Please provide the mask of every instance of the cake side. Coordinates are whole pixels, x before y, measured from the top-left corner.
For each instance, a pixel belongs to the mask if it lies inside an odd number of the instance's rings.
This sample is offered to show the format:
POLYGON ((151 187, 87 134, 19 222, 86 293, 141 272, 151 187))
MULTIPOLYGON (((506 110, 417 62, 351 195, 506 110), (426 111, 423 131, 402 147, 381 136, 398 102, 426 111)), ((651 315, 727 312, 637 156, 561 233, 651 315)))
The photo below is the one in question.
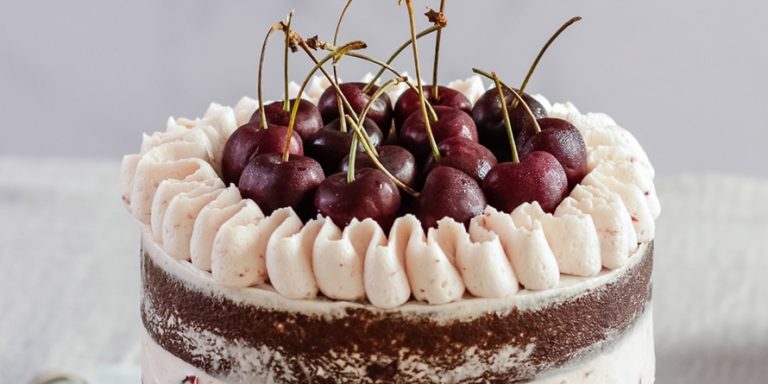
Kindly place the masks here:
POLYGON ((529 380, 544 372, 550 377, 554 372, 578 365, 613 347, 646 311, 650 304, 653 244, 643 245, 626 266, 583 281, 564 285, 565 294, 559 295, 548 292, 523 293, 504 299, 467 299, 444 305, 429 305, 412 302, 395 310, 380 309, 369 305, 326 300, 290 301, 294 304, 312 306, 312 310, 281 310, 281 295, 259 288, 245 288, 251 293, 245 301, 238 292, 227 293, 210 289, 210 278, 195 275, 192 269, 182 267, 161 249, 145 239, 142 255, 143 320, 149 336, 159 346, 201 370, 228 383, 262 382, 329 382, 383 379, 395 382, 433 381, 470 382, 477 380, 512 382, 529 380))

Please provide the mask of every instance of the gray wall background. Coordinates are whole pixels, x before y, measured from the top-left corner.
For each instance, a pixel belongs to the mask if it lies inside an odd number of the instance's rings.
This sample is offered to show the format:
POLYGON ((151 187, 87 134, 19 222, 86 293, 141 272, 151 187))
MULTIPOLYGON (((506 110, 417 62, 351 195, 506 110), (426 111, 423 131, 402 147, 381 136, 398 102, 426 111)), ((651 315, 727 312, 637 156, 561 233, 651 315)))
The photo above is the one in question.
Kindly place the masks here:
MULTIPOLYGON (((768 57, 767 3, 758 1, 545 1, 451 1, 446 5, 450 24, 444 34, 441 74, 444 81, 469 76, 472 65, 494 70, 511 83, 518 83, 538 49, 560 23, 577 14, 585 19, 564 34, 546 56, 529 89, 556 101, 571 100, 583 111, 605 111, 638 137, 662 176, 691 171, 709 171, 768 176, 766 146, 768 127, 765 116, 768 57)), ((298 1, 115 0, 111 1, 81 0, 59 1, 30 0, 0 3, 0 156, 115 158, 138 149, 141 133, 164 129, 167 116, 200 116, 211 101, 232 105, 244 94, 255 96, 258 49, 267 26, 296 8, 295 28, 307 37, 317 33, 329 40, 344 0, 298 1)), ((383 57, 408 37, 405 7, 397 7, 395 0, 356 0, 342 29, 341 40, 362 39, 369 43, 368 54, 383 57)), ((266 98, 281 97, 281 39, 275 38, 267 60, 266 98)), ((339 66, 342 78, 357 79, 371 67, 349 60, 339 66)), ((291 78, 298 79, 309 69, 308 60, 299 53, 292 56, 291 78)), ((431 73, 431 42, 421 43, 424 74, 431 73)), ((415 0, 417 12, 423 13, 427 6, 437 7, 439 2, 415 0)), ((395 64, 413 73, 409 57, 395 64)), ((427 25, 423 17, 418 18, 420 27, 427 25)))

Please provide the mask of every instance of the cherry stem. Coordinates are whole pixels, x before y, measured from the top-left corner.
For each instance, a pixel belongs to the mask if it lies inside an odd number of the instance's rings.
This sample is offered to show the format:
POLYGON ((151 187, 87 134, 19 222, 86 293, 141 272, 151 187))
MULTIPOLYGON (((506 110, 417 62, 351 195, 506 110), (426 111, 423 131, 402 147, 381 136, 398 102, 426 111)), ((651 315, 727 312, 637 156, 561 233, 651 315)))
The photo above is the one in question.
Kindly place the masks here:
POLYGON ((579 15, 570 19, 563 24, 549 39, 541 49, 530 67, 526 76, 519 89, 519 93, 523 93, 529 81, 539 62, 549 47, 558 37, 563 31, 573 24, 577 22, 582 19, 579 15))
MULTIPOLYGON (((387 65, 391 65, 391 64, 407 47, 411 45, 414 40, 410 39, 404 43, 396 49, 386 62, 387 65)), ((369 82, 363 89, 364 93, 365 92, 369 91, 371 87, 375 85, 375 84, 383 74, 387 68, 383 66, 379 70, 369 82)), ((418 39, 427 35, 440 30, 445 26, 437 24, 424 30, 415 36, 418 39)))
MULTIPOLYGON (((355 111, 343 93, 339 86, 325 69, 322 65, 318 68, 330 83, 337 95, 342 100, 344 107, 347 111, 355 120, 359 121, 359 116, 355 111)), ((353 42, 334 50, 332 53, 334 61, 340 60, 343 56, 348 54, 350 49, 359 49, 357 48, 346 48, 355 42, 353 42)), ((318 63, 317 59, 312 52, 310 48, 302 38, 299 44, 302 48, 313 61, 313 62, 318 63)), ((364 131, 363 133, 367 140, 370 141, 367 132, 364 131)), ((372 152, 377 153, 375 147, 372 147, 372 152)), ((365 43, 357 42, 362 44, 361 48, 365 48, 365 43)), ((338 117, 343 120, 344 113, 338 117)))
POLYGON ((350 116, 346 116, 350 125, 363 144, 366 151, 376 167, 387 175, 398 187, 402 189, 406 192, 415 197, 419 196, 419 192, 418 192, 400 180, 396 177, 388 170, 383 165, 379 160, 377 155, 372 154, 369 150, 370 148, 366 145, 364 136, 363 135, 363 131, 360 127, 350 116))
MULTIPOLYGON (((314 57, 304 41, 303 38, 300 42, 300 46, 311 55, 316 64, 307 75, 301 84, 297 94, 301 95, 302 94, 317 70, 322 68, 323 64, 332 59, 336 58, 341 51, 352 49, 360 49, 365 47, 365 43, 359 41, 355 41, 348 43, 328 54, 322 59, 318 61, 314 57)), ((286 141, 282 157, 283 162, 288 161, 290 153, 289 154, 290 145, 293 135, 294 128, 301 98, 297 97, 294 102, 292 108, 286 136, 286 141)), ((339 92, 338 87, 336 92, 339 92)))
POLYGON ((275 31, 282 30, 284 25, 280 22, 272 25, 268 31, 263 41, 260 53, 258 72, 258 77, 257 94, 260 118, 260 128, 267 129, 268 127, 262 94, 263 65, 264 61, 266 48, 270 35, 275 31))
POLYGON ((346 178, 348 183, 352 183, 355 179, 355 165, 357 152, 358 140, 358 136, 355 134, 353 134, 351 143, 350 150, 348 157, 348 168, 346 178))
MULTIPOLYGON (((520 94, 514 89, 502 81, 498 82, 506 89, 511 92, 514 97, 516 102, 522 104, 528 116, 532 120, 535 132, 538 133, 542 131, 535 116, 529 106, 525 102, 520 94)), ((495 81, 492 74, 482 70, 475 68, 471 69, 475 73, 495 81)), ((506 104, 502 101, 503 108, 506 104)))
MULTIPOLYGON (((364 127, 367 114, 369 112, 370 108, 375 101, 390 88, 395 85, 408 80, 403 77, 398 77, 388 81, 373 94, 370 99, 361 112, 359 120, 364 127)), ((350 151, 348 164, 347 181, 348 183, 354 181, 354 168, 357 152, 356 148, 358 143, 357 139, 357 135, 353 135, 353 139, 350 151)), ((373 148, 373 145, 369 141, 368 146, 364 146, 364 148, 373 148)), ((371 157, 370 152, 368 157, 371 157)), ((366 139, 370 139, 366 137, 366 139)))
MULTIPOLYGON (((436 31, 435 52, 434 58, 433 69, 433 82, 432 80, 433 87, 432 92, 433 100, 437 101, 439 97, 438 78, 438 71, 439 59, 440 47, 442 32, 442 28, 436 31)), ((444 14, 445 4, 445 0, 441 0, 440 5, 440 14, 444 14)))
POLYGON ((375 101, 391 87, 401 83, 407 81, 406 77, 399 76, 388 81, 381 87, 377 89, 366 104, 361 112, 360 117, 360 121, 364 121, 370 109, 375 101))
POLYGON ((491 72, 498 94, 499 99, 502 107, 502 111, 506 130, 511 150, 513 163, 519 163, 519 157, 513 133, 505 99, 501 83, 496 73, 495 72, 491 72))
POLYGON ((412 2, 412 0, 405 0, 406 5, 409 16, 409 20, 412 44, 411 43, 415 69, 415 74, 417 82, 417 90, 419 95, 422 117, 424 121, 426 132, 433 156, 436 161, 440 161, 441 157, 431 128, 430 120, 426 108, 420 72, 419 58, 416 38, 414 12, 412 2))
POLYGON ((283 29, 285 33, 284 61, 284 89, 283 110, 287 112, 290 110, 289 83, 289 50, 291 43, 291 37, 290 39, 291 31, 291 25, 295 10, 291 10, 288 15, 285 24, 285 28, 283 29))
MULTIPOLYGON (((342 22, 346 13, 352 2, 352 0, 348 0, 345 5, 341 13, 337 22, 333 38, 333 45, 335 46, 337 43, 339 33, 342 22)), ((338 93, 336 96, 337 100, 337 105, 339 116, 344 116, 344 107, 342 103, 341 97, 338 93)), ((346 119, 340 119, 340 132, 347 133, 346 119)), ((334 80, 338 85, 339 81, 337 67, 337 65, 333 65, 333 76, 334 80)))

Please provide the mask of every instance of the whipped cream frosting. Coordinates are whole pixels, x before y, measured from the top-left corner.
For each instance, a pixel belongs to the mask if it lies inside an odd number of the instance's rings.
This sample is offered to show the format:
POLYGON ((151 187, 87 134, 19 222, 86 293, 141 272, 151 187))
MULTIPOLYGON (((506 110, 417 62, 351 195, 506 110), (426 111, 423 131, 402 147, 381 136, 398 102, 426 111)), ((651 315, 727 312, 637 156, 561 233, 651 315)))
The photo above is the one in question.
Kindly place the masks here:
MULTIPOLYGON (((259 104, 245 96, 233 108, 212 104, 201 119, 169 119, 165 131, 143 136, 140 153, 124 156, 120 175, 123 201, 134 216, 149 227, 153 238, 172 258, 189 262, 224 286, 238 288, 272 289, 289 299, 313 299, 320 294, 331 299, 352 301, 367 300, 376 307, 391 308, 405 304, 411 298, 430 304, 443 304, 461 300, 467 294, 483 298, 501 298, 517 294, 521 286, 530 291, 556 288, 564 276, 596 277, 603 269, 616 269, 625 265, 639 244, 653 240, 660 207, 653 183, 654 170, 636 139, 604 113, 580 113, 571 103, 553 104, 540 95, 534 95, 553 117, 565 118, 581 132, 587 144, 589 173, 552 214, 545 214, 537 202, 522 204, 509 215, 488 206, 483 213, 472 219, 468 229, 447 217, 425 233, 419 221, 412 214, 398 218, 387 235, 374 220, 353 221, 345 229, 320 216, 304 224, 291 208, 278 209, 267 217, 252 200, 242 199, 236 187, 224 185, 219 176, 223 145, 237 126, 247 123, 259 104)), ((481 79, 475 76, 447 84, 463 93, 473 102, 486 91, 481 79)), ((302 97, 316 103, 328 83, 325 79, 316 76, 302 97)), ((401 83, 387 91, 394 101, 407 86, 401 83)), ((294 98, 298 89, 294 82, 288 89, 294 98)))

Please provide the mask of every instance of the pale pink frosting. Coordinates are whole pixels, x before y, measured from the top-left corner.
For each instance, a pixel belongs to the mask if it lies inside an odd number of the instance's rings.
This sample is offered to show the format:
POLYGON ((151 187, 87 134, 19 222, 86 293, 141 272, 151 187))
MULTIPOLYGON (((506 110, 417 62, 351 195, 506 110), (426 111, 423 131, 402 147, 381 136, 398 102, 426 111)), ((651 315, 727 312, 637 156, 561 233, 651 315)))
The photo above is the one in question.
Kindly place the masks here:
MULTIPOLYGON (((373 220, 354 221, 342 229, 323 216, 304 224, 290 208, 279 209, 266 217, 254 202, 242 199, 235 186, 225 187, 218 176, 224 143, 236 127, 248 121, 257 107, 257 102, 244 96, 233 109, 213 103, 202 119, 169 119, 166 131, 144 136, 140 153, 124 157, 120 175, 124 202, 132 213, 151 229, 152 236, 174 258, 191 261, 196 268, 210 272, 215 282, 226 286, 271 289, 290 299, 314 299, 319 293, 336 300, 367 300, 376 307, 391 308, 404 304, 411 298, 436 305, 459 300, 467 293, 476 297, 498 298, 516 294, 521 286, 528 290, 546 290, 558 286, 561 273, 579 276, 596 276, 602 268, 615 269, 625 265, 639 243, 652 241, 660 208, 652 180, 655 173, 647 157, 633 136, 604 114, 581 114, 571 103, 553 104, 536 95, 552 116, 567 119, 581 131, 588 148, 589 174, 553 214, 545 214, 537 203, 523 204, 508 215, 490 207, 472 220, 469 229, 447 217, 425 234, 418 219, 408 214, 397 219, 388 235, 373 220)), ((449 83, 475 101, 485 90, 477 76, 449 83)), ((303 96, 315 102, 327 83, 317 77, 303 96)), ((389 91, 394 100, 406 88, 402 85, 389 91)), ((294 84, 290 89, 294 96, 298 89, 294 84)))

